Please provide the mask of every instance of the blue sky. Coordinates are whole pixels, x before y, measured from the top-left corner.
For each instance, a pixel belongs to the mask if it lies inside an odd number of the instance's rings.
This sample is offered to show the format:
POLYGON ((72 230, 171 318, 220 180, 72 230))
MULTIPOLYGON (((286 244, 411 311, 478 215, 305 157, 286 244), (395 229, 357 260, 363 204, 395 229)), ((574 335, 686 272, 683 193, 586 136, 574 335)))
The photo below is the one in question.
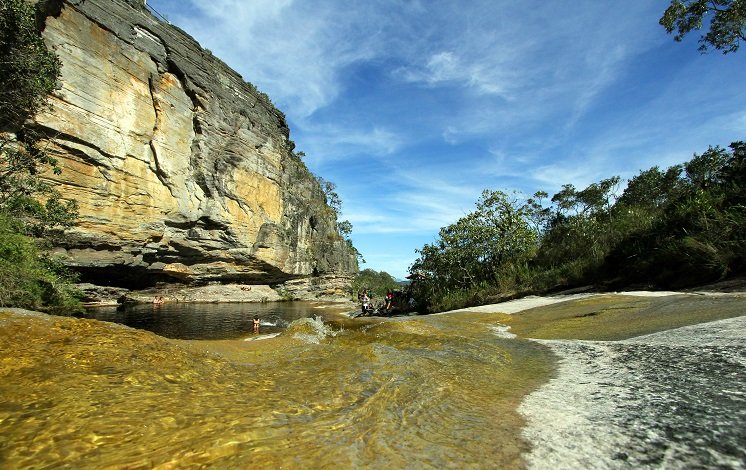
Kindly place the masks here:
POLYGON ((416 256, 415 250, 434 240, 439 229, 471 211, 483 188, 532 194, 542 189, 552 195, 568 182, 579 188, 615 175, 627 178, 655 165, 663 167, 682 162, 712 146, 746 138, 746 48, 734 54, 697 52, 698 33, 677 44, 657 22, 669 1, 527 0, 521 1, 313 0, 151 0, 147 3, 193 37, 265 93, 288 118, 292 137, 311 171, 335 183, 343 202, 342 218, 353 222, 353 242, 368 262, 361 266, 386 271, 401 279, 416 256))

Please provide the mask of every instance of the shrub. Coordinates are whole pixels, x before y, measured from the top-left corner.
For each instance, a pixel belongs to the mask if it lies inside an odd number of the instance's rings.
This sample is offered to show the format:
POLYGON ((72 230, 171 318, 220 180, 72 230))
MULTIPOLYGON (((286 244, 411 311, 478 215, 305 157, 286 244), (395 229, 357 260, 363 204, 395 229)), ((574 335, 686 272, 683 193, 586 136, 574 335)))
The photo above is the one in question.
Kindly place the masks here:
POLYGON ((9 306, 33 309, 46 309, 52 311, 69 311, 80 310, 79 293, 70 285, 74 278, 61 261, 57 258, 48 256, 39 249, 35 240, 21 233, 19 225, 0 213, 0 306, 9 306))

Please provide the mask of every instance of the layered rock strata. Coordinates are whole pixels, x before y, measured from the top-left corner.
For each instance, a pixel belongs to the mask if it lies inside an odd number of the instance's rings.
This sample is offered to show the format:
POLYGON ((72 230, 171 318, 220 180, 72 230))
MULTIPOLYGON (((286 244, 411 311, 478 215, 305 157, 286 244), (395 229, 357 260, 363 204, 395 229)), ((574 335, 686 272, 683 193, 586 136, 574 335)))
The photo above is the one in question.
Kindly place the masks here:
POLYGON ((50 108, 35 118, 35 126, 49 137, 47 148, 65 168, 61 176, 53 176, 65 196, 80 202, 80 223, 58 241, 58 250, 68 256, 71 265, 81 272, 84 281, 134 288, 146 287, 160 281, 275 284, 299 277, 325 274, 348 275, 357 269, 356 258, 336 229, 336 218, 315 178, 295 155, 284 115, 260 92, 184 32, 153 17, 141 2, 118 0, 57 0, 38 3, 44 25, 43 38, 62 60, 61 86, 50 99, 50 108))

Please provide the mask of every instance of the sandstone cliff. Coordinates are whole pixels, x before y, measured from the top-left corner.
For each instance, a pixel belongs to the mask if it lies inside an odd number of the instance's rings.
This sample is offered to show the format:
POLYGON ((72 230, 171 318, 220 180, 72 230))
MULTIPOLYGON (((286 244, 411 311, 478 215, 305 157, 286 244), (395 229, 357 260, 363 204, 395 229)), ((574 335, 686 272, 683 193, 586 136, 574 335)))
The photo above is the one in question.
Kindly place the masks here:
POLYGON ((295 155, 284 115, 260 92, 184 32, 155 18, 137 0, 49 0, 38 3, 45 24, 43 38, 62 60, 61 88, 50 98, 51 108, 35 118, 36 126, 49 137, 48 150, 61 161, 65 171, 56 178, 64 195, 80 202, 80 222, 59 242, 58 250, 67 254, 86 282, 141 288, 159 281, 276 283, 309 275, 349 274, 357 270, 356 258, 336 229, 336 215, 326 204, 321 187, 295 155))

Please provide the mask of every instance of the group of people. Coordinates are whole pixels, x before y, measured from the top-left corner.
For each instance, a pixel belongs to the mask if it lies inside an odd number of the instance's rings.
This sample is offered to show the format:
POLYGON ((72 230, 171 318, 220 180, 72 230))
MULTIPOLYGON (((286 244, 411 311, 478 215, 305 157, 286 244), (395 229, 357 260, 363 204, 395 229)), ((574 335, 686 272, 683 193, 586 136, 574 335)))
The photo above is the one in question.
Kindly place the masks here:
POLYGON ((358 292, 358 300, 361 304, 361 312, 363 315, 383 312, 388 313, 392 311, 394 307, 394 300, 395 296, 393 291, 389 289, 385 295, 383 305, 376 305, 372 300, 373 296, 371 290, 363 290, 358 292))

